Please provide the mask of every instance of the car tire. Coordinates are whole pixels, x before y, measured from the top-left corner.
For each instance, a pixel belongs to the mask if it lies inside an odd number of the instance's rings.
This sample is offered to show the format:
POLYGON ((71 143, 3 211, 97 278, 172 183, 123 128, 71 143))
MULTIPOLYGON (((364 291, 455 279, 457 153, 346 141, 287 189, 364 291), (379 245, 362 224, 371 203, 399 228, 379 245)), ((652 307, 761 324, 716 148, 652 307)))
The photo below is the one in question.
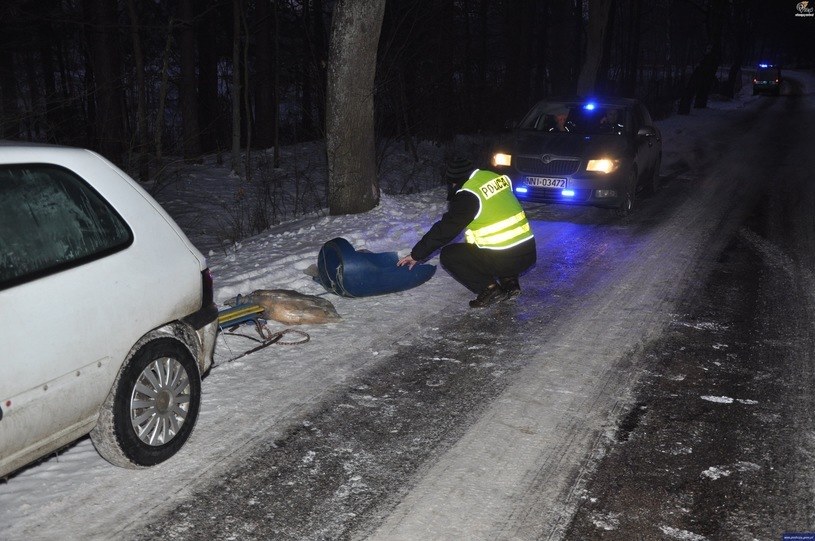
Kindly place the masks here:
POLYGON ((659 189, 661 185, 661 178, 659 173, 661 166, 661 153, 657 158, 654 168, 651 174, 647 188, 649 194, 655 194, 659 189))
POLYGON ((623 200, 615 210, 617 215, 621 217, 625 217, 629 215, 633 212, 635 203, 637 184, 637 174, 636 169, 632 169, 629 175, 628 181, 626 184, 626 191, 623 200))
POLYGON ((114 465, 130 468, 148 467, 169 459, 184 445, 194 427, 200 407, 201 383, 198 366, 188 349, 174 338, 162 337, 147 342, 134 353, 121 369, 101 410, 97 424, 90 434, 98 453, 114 465))

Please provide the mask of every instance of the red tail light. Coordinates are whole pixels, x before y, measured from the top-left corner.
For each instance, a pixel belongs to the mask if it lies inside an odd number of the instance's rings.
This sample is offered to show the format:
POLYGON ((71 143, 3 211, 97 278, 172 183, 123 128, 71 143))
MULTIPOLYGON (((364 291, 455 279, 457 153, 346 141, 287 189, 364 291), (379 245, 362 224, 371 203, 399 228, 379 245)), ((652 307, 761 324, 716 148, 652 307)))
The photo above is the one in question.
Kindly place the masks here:
POLYGON ((202 307, 208 306, 214 302, 214 288, 212 274, 208 268, 202 271, 202 307))

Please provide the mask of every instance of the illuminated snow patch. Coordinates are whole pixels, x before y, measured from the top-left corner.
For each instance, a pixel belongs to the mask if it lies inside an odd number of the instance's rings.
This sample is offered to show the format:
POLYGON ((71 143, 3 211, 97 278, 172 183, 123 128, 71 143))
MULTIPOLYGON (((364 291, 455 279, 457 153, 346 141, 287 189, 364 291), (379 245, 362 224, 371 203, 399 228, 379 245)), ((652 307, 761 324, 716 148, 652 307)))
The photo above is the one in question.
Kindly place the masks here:
POLYGON ((722 396, 716 397, 718 396, 710 396, 706 395, 701 397, 704 400, 716 403, 729 404, 733 403, 734 399, 730 397, 722 396))
POLYGON ((685 541, 707 541, 707 538, 703 536, 689 531, 662 525, 660 528, 661 532, 670 538, 685 541))
POLYGON ((615 530, 619 527, 619 519, 620 513, 596 513, 592 515, 591 520, 595 527, 608 531, 615 530))
POLYGON ((712 480, 717 480, 723 477, 730 476, 731 472, 725 469, 723 469, 713 466, 715 467, 710 467, 701 473, 701 476, 709 478, 712 480))

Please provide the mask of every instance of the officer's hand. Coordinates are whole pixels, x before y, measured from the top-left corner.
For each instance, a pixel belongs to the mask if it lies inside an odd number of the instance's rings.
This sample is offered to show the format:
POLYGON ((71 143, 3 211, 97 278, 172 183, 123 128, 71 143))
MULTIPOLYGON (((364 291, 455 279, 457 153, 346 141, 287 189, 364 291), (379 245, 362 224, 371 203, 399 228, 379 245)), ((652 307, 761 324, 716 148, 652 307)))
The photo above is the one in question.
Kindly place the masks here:
POLYGON ((409 269, 412 270, 412 269, 417 263, 417 261, 413 259, 411 255, 407 255, 399 260, 397 263, 397 266, 401 266, 408 265, 409 269))

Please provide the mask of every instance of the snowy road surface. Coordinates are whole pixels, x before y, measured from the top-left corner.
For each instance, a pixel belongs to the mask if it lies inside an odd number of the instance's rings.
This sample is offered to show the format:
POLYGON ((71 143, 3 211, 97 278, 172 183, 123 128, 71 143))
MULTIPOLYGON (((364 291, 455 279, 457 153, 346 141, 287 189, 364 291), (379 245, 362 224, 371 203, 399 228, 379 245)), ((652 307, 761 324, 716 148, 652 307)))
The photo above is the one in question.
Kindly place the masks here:
MULTIPOLYGON (((26 469, 0 486, 0 539, 236 538, 506 539, 561 538, 579 502, 578 496, 632 399, 631 388, 646 369, 640 352, 673 322, 682 321, 675 308, 701 285, 712 265, 776 175, 779 158, 806 154, 807 142, 784 128, 791 123, 806 131, 814 107, 810 94, 799 98, 751 99, 744 108, 698 112, 697 116, 668 120, 661 126, 666 143, 663 173, 667 184, 656 196, 643 198, 638 212, 623 221, 602 210, 543 206, 529 208, 540 254, 536 268, 521 279, 524 293, 517 302, 474 313, 465 306, 471 295, 440 269, 428 284, 401 294, 363 299, 331 298, 344 321, 305 328, 312 340, 303 346, 272 347, 235 362, 218 365, 204 381, 202 409, 196 430, 181 453, 166 463, 145 471, 120 470, 102 461, 86 439, 55 458, 26 469)), ((286 287, 315 295, 321 290, 301 272, 314 261, 321 242, 343 235, 359 248, 406 251, 442 210, 441 189, 427 194, 385 198, 379 209, 365 215, 300 220, 249 240, 226 254, 210 254, 220 301, 259 288, 286 287)), ((221 340, 218 353, 223 362, 241 344, 221 340)), ((799 241, 811 248, 812 232, 803 223, 799 241)))

